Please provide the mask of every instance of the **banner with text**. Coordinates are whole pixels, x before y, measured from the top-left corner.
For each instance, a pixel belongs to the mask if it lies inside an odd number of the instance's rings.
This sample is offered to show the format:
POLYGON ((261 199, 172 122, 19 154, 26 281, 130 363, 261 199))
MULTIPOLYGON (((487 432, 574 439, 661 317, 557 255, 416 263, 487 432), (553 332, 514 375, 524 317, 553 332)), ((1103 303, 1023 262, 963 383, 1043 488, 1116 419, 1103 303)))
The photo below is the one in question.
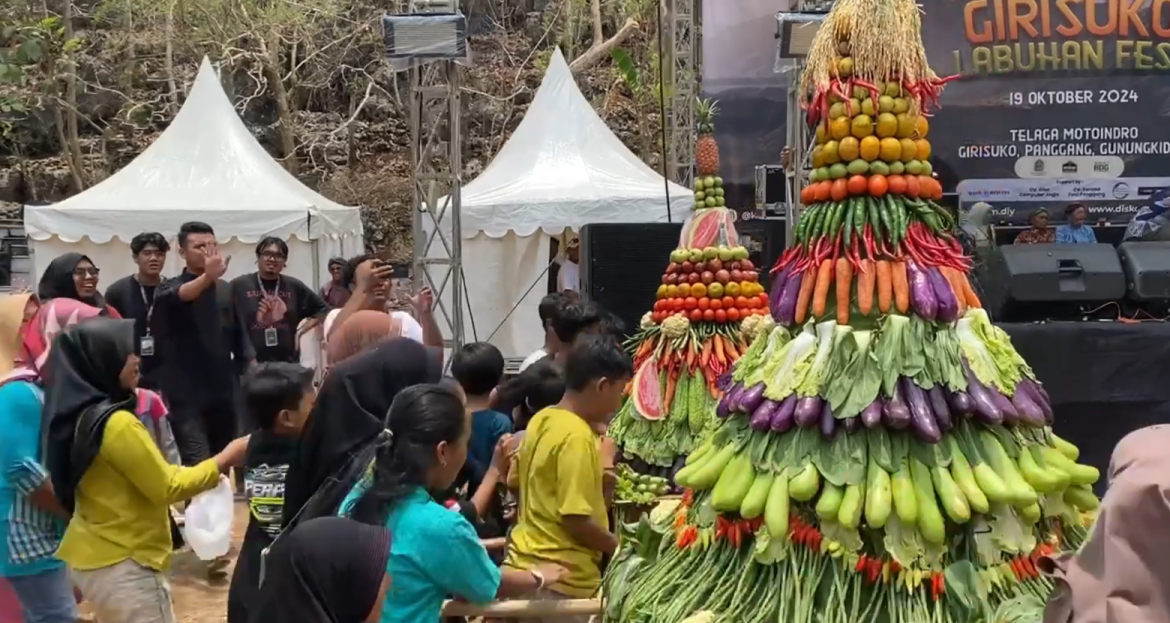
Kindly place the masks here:
POLYGON ((1170 109, 1170 0, 937 0, 925 5, 923 36, 930 62, 938 75, 962 74, 963 79, 949 83, 941 101, 943 107, 930 119, 934 164, 948 190, 957 189, 964 202, 975 194, 999 193, 982 199, 999 209, 1001 203, 1027 207, 996 212, 1011 212, 1010 221, 1023 222, 1032 208, 1046 206, 1059 221, 1068 202, 1080 201, 1094 207, 1094 218, 1124 224, 1170 173, 1170 137, 1164 116, 1170 109))

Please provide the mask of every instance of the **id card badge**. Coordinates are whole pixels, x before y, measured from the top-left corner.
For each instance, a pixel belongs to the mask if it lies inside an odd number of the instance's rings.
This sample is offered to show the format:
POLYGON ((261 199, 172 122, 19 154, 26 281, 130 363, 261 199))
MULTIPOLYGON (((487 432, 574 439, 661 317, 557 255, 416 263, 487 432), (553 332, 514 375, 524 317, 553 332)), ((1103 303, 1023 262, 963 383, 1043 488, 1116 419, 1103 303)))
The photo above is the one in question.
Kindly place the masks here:
POLYGON ((278 334, 276 329, 271 327, 264 330, 264 341, 266 347, 276 347, 278 344, 278 334))
POLYGON ((140 356, 145 357, 149 357, 155 355, 155 345, 153 336, 149 335, 145 335, 141 338, 140 347, 140 356))

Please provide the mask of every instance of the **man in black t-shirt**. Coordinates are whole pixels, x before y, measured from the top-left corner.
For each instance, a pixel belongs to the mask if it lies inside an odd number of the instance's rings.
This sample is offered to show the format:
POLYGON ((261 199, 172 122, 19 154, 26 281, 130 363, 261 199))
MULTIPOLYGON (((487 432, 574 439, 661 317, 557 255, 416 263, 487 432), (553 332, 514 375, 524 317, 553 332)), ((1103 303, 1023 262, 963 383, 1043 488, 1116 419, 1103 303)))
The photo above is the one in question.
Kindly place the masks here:
POLYGON ((170 247, 165 237, 158 232, 144 232, 135 236, 131 241, 132 256, 138 268, 137 273, 118 280, 109 286, 105 294, 106 305, 114 307, 123 318, 134 320, 137 351, 140 357, 140 386, 157 390, 157 383, 154 377, 160 356, 156 348, 153 335, 150 331, 150 323, 153 312, 156 289, 162 282, 161 273, 170 247))
POLYGON ((329 307, 318 294, 297 278, 281 274, 288 258, 289 248, 285 241, 275 237, 265 237, 256 246, 258 271, 235 278, 230 285, 236 320, 245 341, 245 360, 251 362, 295 362, 299 361, 298 344, 300 335, 316 326, 329 311, 329 307), (308 320, 303 326, 299 326, 303 320, 308 320))
POLYGON ((169 406, 172 426, 182 460, 187 465, 194 465, 217 453, 236 437, 234 398, 236 376, 233 365, 233 354, 242 358, 243 342, 236 330, 228 284, 221 279, 231 261, 220 254, 214 232, 208 224, 196 222, 182 224, 178 234, 179 252, 186 264, 182 274, 163 283, 156 291, 151 326, 155 349, 161 355, 156 374, 156 382, 169 406))

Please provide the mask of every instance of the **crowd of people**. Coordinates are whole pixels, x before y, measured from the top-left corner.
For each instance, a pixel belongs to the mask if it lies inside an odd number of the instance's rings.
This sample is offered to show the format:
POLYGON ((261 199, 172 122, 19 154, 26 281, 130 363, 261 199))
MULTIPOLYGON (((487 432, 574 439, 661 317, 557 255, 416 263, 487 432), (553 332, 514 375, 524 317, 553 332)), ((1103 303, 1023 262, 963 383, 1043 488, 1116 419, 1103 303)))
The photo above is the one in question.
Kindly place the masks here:
MULTIPOLYGON (((444 599, 481 603, 519 595, 559 600, 592 596, 600 585, 602 559, 618 545, 610 524, 615 449, 603 434, 633 373, 631 360, 615 338, 623 330, 612 316, 568 292, 548 295, 538 308, 545 345, 526 360, 520 376, 504 381, 504 356, 490 343, 469 343, 452 354, 446 379, 442 343, 425 290, 413 299, 413 314, 387 308, 392 267, 371 255, 329 262, 333 281, 317 292, 283 271, 289 250, 284 241, 268 237, 256 246, 257 271, 224 282, 230 259, 220 253, 212 227, 192 221, 176 232, 183 273, 167 280, 160 274, 171 250, 163 233, 142 233, 130 243, 138 271, 99 291, 100 269, 86 256, 70 252, 51 261, 35 291, 0 296, 0 618, 6 623, 74 623, 82 601, 101 623, 172 623, 175 618, 167 572, 172 554, 183 545, 180 507, 235 474, 250 516, 230 583, 226 616, 229 623, 301 621, 341 623, 439 620, 444 599), (299 341, 320 327, 322 355, 306 359, 299 341)), ((226 577, 226 558, 208 562, 208 575, 226 577)))

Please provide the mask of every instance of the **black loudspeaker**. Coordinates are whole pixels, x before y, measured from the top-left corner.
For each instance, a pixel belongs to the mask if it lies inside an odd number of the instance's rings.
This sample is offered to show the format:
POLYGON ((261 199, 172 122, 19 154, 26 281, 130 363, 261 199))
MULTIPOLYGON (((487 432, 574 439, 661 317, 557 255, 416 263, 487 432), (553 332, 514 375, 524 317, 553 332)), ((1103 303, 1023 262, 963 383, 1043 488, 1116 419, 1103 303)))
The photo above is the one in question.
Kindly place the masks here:
POLYGON ((580 233, 580 285, 582 295, 614 314, 624 322, 628 331, 635 332, 642 316, 651 309, 671 252, 678 246, 682 223, 598 224, 590 224, 583 227, 580 233))
MULTIPOLYGON (((1047 320, 1078 320, 1093 315, 1093 311, 1105 303, 1119 301, 1125 296, 1125 278, 1116 249, 1106 244, 1015 244, 999 247, 988 254, 985 265, 977 275, 982 289, 984 306, 997 321, 1024 322, 1047 320)), ((1112 306, 1112 312, 1102 317, 1117 317, 1117 306, 1112 306)))
POLYGON ((1143 302, 1170 302, 1170 242, 1135 242, 1122 243, 1117 249, 1126 279, 1127 295, 1131 300, 1143 302))

